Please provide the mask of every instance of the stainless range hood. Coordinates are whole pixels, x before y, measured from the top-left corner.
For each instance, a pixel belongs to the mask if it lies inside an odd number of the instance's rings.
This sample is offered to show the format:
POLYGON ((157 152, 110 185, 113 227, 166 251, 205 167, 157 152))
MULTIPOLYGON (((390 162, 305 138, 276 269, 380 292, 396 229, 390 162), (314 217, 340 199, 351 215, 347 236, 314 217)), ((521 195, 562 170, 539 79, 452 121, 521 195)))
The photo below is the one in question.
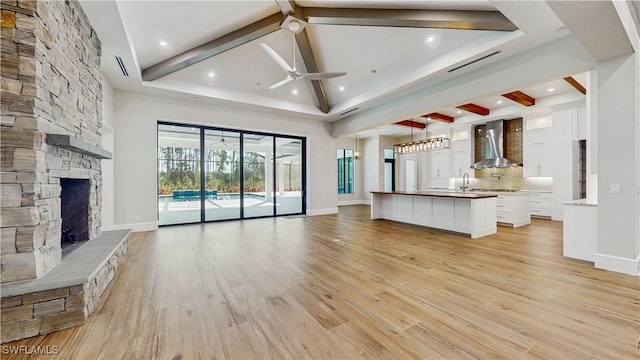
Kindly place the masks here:
POLYGON ((497 120, 495 121, 491 121, 486 124, 486 132, 485 136, 486 140, 486 158, 483 160, 472 165, 471 168, 477 169, 513 167, 522 166, 522 164, 508 159, 503 156, 503 120, 497 120))

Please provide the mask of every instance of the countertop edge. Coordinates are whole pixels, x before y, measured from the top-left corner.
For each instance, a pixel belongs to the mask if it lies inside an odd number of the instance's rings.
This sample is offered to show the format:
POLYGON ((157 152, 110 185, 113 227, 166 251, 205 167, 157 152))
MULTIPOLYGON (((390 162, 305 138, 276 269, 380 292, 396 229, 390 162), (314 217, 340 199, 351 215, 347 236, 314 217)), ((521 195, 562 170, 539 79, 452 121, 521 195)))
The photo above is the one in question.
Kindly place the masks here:
POLYGON ((489 193, 485 194, 472 193, 452 192, 402 192, 394 191, 396 192, 376 191, 372 191, 369 193, 375 194, 398 195, 424 196, 439 197, 457 198, 472 199, 480 199, 487 198, 496 197, 499 195, 494 193, 492 194, 489 193))

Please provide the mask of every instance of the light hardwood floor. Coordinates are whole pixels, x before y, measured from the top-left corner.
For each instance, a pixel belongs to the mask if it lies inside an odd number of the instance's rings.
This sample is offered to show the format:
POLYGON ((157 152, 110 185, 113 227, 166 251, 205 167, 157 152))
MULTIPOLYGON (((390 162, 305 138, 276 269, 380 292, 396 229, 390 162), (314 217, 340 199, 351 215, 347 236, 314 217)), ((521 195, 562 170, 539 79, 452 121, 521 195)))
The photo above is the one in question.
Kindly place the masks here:
POLYGON ((639 278, 593 269, 593 264, 562 257, 562 223, 535 219, 531 225, 516 229, 501 227, 496 235, 474 240, 468 237, 422 227, 369 218, 369 206, 340 207, 340 214, 303 218, 278 218, 163 228, 158 231, 131 235, 128 256, 105 299, 84 326, 4 345, 57 346, 59 358, 72 359, 204 358, 231 359, 299 358, 333 359, 371 358, 376 359, 464 359, 468 358, 549 359, 639 359, 640 299, 639 278))

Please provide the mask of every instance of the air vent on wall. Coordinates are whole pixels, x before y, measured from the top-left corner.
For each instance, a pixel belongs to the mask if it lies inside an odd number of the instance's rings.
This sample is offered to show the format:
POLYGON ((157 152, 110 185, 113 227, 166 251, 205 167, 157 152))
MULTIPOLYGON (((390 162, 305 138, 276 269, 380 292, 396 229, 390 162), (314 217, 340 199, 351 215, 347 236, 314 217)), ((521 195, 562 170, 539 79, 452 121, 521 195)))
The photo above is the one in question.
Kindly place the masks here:
POLYGON ((464 64, 449 70, 448 71, 448 72, 452 72, 467 66, 495 55, 499 54, 501 52, 500 50, 492 53, 479 58, 464 64))
POLYGON ((121 57, 117 56, 115 56, 117 62, 123 74, 123 75, 128 77, 129 75, 123 62, 121 57))
POLYGON ((352 109, 351 109, 340 114, 340 116, 342 116, 346 114, 350 113, 359 109, 360 108, 354 108, 352 109))

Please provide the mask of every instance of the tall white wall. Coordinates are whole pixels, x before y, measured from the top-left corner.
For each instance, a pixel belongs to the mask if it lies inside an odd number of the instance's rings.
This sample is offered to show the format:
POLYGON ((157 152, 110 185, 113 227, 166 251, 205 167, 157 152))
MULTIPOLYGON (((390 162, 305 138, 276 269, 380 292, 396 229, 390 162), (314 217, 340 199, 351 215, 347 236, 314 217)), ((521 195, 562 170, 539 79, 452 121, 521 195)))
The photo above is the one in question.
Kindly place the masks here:
POLYGON ((323 122, 311 121, 244 110, 227 108, 196 102, 189 102, 116 90, 114 99, 115 137, 114 148, 115 184, 114 188, 115 200, 115 217, 114 222, 116 227, 133 227, 135 231, 157 228, 156 168, 157 156, 157 121, 166 121, 260 131, 307 137, 307 214, 314 215, 337 212, 337 195, 335 139, 329 136, 329 125, 323 122))
MULTIPOLYGON (((101 160, 102 172, 102 209, 101 214, 102 226, 102 230, 110 230, 114 228, 115 222, 115 193, 114 189, 115 185, 115 177, 114 168, 115 156, 112 160, 101 160)), ((102 148, 114 154, 114 89, 106 79, 103 83, 102 123, 102 148)))
POLYGON ((640 164, 637 149, 639 118, 637 102, 640 96, 637 80, 638 63, 636 54, 618 57, 600 62, 597 69, 598 77, 597 83, 598 155, 598 244, 595 265, 598 267, 638 275, 638 232, 637 228, 640 217, 638 206, 638 168, 640 164), (619 193, 613 193, 612 188, 613 184, 619 186, 619 193))

